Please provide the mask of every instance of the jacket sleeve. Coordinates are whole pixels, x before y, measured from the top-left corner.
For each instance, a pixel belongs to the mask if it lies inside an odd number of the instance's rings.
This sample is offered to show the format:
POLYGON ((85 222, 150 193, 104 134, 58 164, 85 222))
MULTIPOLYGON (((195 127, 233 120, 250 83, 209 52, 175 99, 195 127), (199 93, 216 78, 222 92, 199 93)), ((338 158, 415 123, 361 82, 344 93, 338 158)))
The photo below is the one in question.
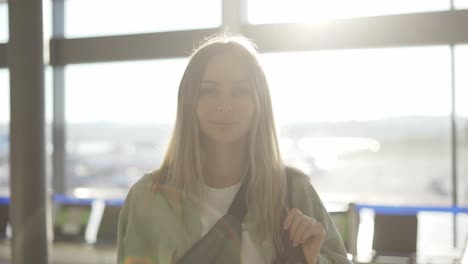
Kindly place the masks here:
POLYGON ((152 194, 150 191, 150 176, 145 176, 140 180, 134 184, 128 193, 119 215, 117 235, 117 264, 156 264, 154 263, 164 264, 170 263, 170 259, 172 252, 172 248, 167 249, 159 245, 155 236, 154 229, 156 220, 152 214, 152 194))
POLYGON ((127 228, 129 213, 129 208, 131 203, 133 191, 133 188, 131 188, 127 195, 127 196, 121 209, 118 221, 117 240, 117 263, 120 264, 124 263, 125 256, 124 251, 123 240, 124 240, 127 228))
POLYGON ((347 264, 352 263, 348 260, 343 241, 338 231, 329 214, 325 208, 317 193, 310 182, 308 176, 299 171, 294 170, 292 175, 293 179, 292 184, 293 191, 292 196, 293 202, 293 206, 298 208, 303 213, 311 217, 313 217, 322 224, 326 232, 325 238, 323 242, 318 260, 318 264, 347 264))

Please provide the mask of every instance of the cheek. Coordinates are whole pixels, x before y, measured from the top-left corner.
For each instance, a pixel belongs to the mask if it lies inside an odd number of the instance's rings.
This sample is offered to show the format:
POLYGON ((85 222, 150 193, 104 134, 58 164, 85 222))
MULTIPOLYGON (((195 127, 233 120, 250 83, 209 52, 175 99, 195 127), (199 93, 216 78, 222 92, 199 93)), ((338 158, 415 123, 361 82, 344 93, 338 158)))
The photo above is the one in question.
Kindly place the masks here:
POLYGON ((255 107, 252 99, 250 99, 245 101, 240 105, 240 109, 242 109, 244 118, 249 120, 253 119, 254 113, 255 111, 255 107))
POLYGON ((203 119, 203 116, 205 116, 207 111, 207 104, 203 100, 199 100, 199 101, 196 106, 196 113, 198 120, 203 119))
POLYGON ((213 108, 209 101, 205 100, 200 100, 197 105, 196 108, 196 114, 198 121, 199 125, 201 125, 207 121, 209 119, 213 112, 212 108, 213 108))
POLYGON ((241 109, 242 109, 241 114, 244 125, 244 129, 250 129, 253 124, 255 115, 255 108, 253 104, 244 104, 241 109))

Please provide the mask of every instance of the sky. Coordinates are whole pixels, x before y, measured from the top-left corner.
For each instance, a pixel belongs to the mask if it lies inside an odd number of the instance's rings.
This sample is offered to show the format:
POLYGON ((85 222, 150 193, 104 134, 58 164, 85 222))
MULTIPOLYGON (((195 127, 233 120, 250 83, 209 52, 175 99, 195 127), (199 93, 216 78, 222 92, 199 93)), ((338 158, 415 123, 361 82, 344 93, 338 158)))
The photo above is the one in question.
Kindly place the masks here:
MULTIPOLYGON (((416 115, 429 116, 442 116, 450 114, 450 52, 448 47, 442 46, 426 47, 306 52, 298 52, 263 54, 259 58, 264 68, 270 85, 275 115, 279 123, 293 123, 315 121, 333 121, 372 120, 392 117, 416 115)), ((66 67, 66 117, 70 123, 107 121, 121 123, 172 123, 175 117, 177 89, 188 59, 169 59, 145 61, 71 65, 66 67)), ((468 67, 468 45, 457 49, 457 104, 459 113, 468 118, 468 107, 463 98, 468 98, 468 77, 461 72, 468 67)), ((0 73, 0 123, 8 121, 8 77, 7 70, 3 69, 0 73)), ((51 78, 49 70, 46 75, 47 119, 51 120, 51 78)))
MULTIPOLYGON (((295 123, 315 121, 375 120, 390 117, 417 115, 432 116, 442 116, 450 114, 450 92, 451 86, 450 51, 447 46, 418 47, 302 52, 290 52, 260 55, 260 60, 265 69, 270 86, 275 114, 278 123, 295 123)), ((167 59, 160 60, 71 65, 66 67, 66 118, 71 123, 107 121, 121 123, 173 123, 175 116, 177 89, 188 59, 167 59)), ((68 0, 66 6, 66 31, 68 37, 75 37, 196 28, 216 26, 221 23, 221 2, 217 0, 183 1, 167 1, 163 10, 159 1, 143 0, 128 1, 120 0, 68 0), (110 4, 114 8, 102 19, 102 11, 110 4), (193 12, 195 7, 201 12, 193 12)), ((301 18, 301 10, 317 10, 316 18, 324 19, 374 14, 402 13, 448 9, 448 0, 381 0, 378 5, 375 0, 356 0, 348 8, 332 9, 333 4, 347 5, 348 1, 331 0, 326 2, 302 0, 292 0, 294 4, 284 1, 268 0, 269 8, 265 10, 266 0, 248 1, 250 23, 261 23, 296 20, 301 18)), ((468 104, 463 102, 463 98, 468 98, 468 78, 461 70, 468 68, 468 45, 457 47, 456 56, 457 111, 468 118, 468 104)), ((8 71, 0 68, 0 124, 9 120, 8 85, 8 71)), ((52 120, 52 97, 50 69, 46 75, 47 119, 52 120)), ((4 5, 0 5, 0 41, 6 41, 5 19, 7 10, 4 5)), ((457 0, 455 5, 468 7, 468 0, 457 0)))

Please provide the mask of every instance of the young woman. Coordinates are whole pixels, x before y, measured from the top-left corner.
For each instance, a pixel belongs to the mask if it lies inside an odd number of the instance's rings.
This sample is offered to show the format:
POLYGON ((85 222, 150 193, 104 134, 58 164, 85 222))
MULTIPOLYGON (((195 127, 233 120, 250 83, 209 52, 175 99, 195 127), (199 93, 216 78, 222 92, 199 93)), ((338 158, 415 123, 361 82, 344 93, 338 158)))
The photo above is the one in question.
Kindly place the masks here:
POLYGON ((349 263, 342 241, 330 217, 306 175, 283 164, 278 145, 268 85, 263 71, 257 59, 255 46, 244 37, 223 35, 206 39, 193 53, 179 86, 176 124, 163 163, 159 169, 142 177, 130 190, 120 213, 118 235, 118 263, 290 263, 288 252, 295 250, 300 253, 299 263, 349 263))

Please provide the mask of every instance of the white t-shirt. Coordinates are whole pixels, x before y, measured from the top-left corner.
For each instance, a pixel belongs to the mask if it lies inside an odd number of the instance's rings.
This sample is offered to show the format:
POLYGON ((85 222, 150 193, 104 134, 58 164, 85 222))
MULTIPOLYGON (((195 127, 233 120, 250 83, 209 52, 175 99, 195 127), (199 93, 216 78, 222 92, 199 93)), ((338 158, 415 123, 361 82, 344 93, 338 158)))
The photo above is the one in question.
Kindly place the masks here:
MULTIPOLYGON (((201 212, 202 236, 204 236, 213 226, 219 219, 227 213, 228 209, 238 190, 242 181, 241 180, 238 184, 224 188, 214 188, 210 187, 205 184, 205 195, 203 199, 203 205, 201 212)), ((272 260, 266 260, 262 255, 259 246, 253 242, 248 231, 242 228, 241 247, 241 263, 270 263, 272 260)))

